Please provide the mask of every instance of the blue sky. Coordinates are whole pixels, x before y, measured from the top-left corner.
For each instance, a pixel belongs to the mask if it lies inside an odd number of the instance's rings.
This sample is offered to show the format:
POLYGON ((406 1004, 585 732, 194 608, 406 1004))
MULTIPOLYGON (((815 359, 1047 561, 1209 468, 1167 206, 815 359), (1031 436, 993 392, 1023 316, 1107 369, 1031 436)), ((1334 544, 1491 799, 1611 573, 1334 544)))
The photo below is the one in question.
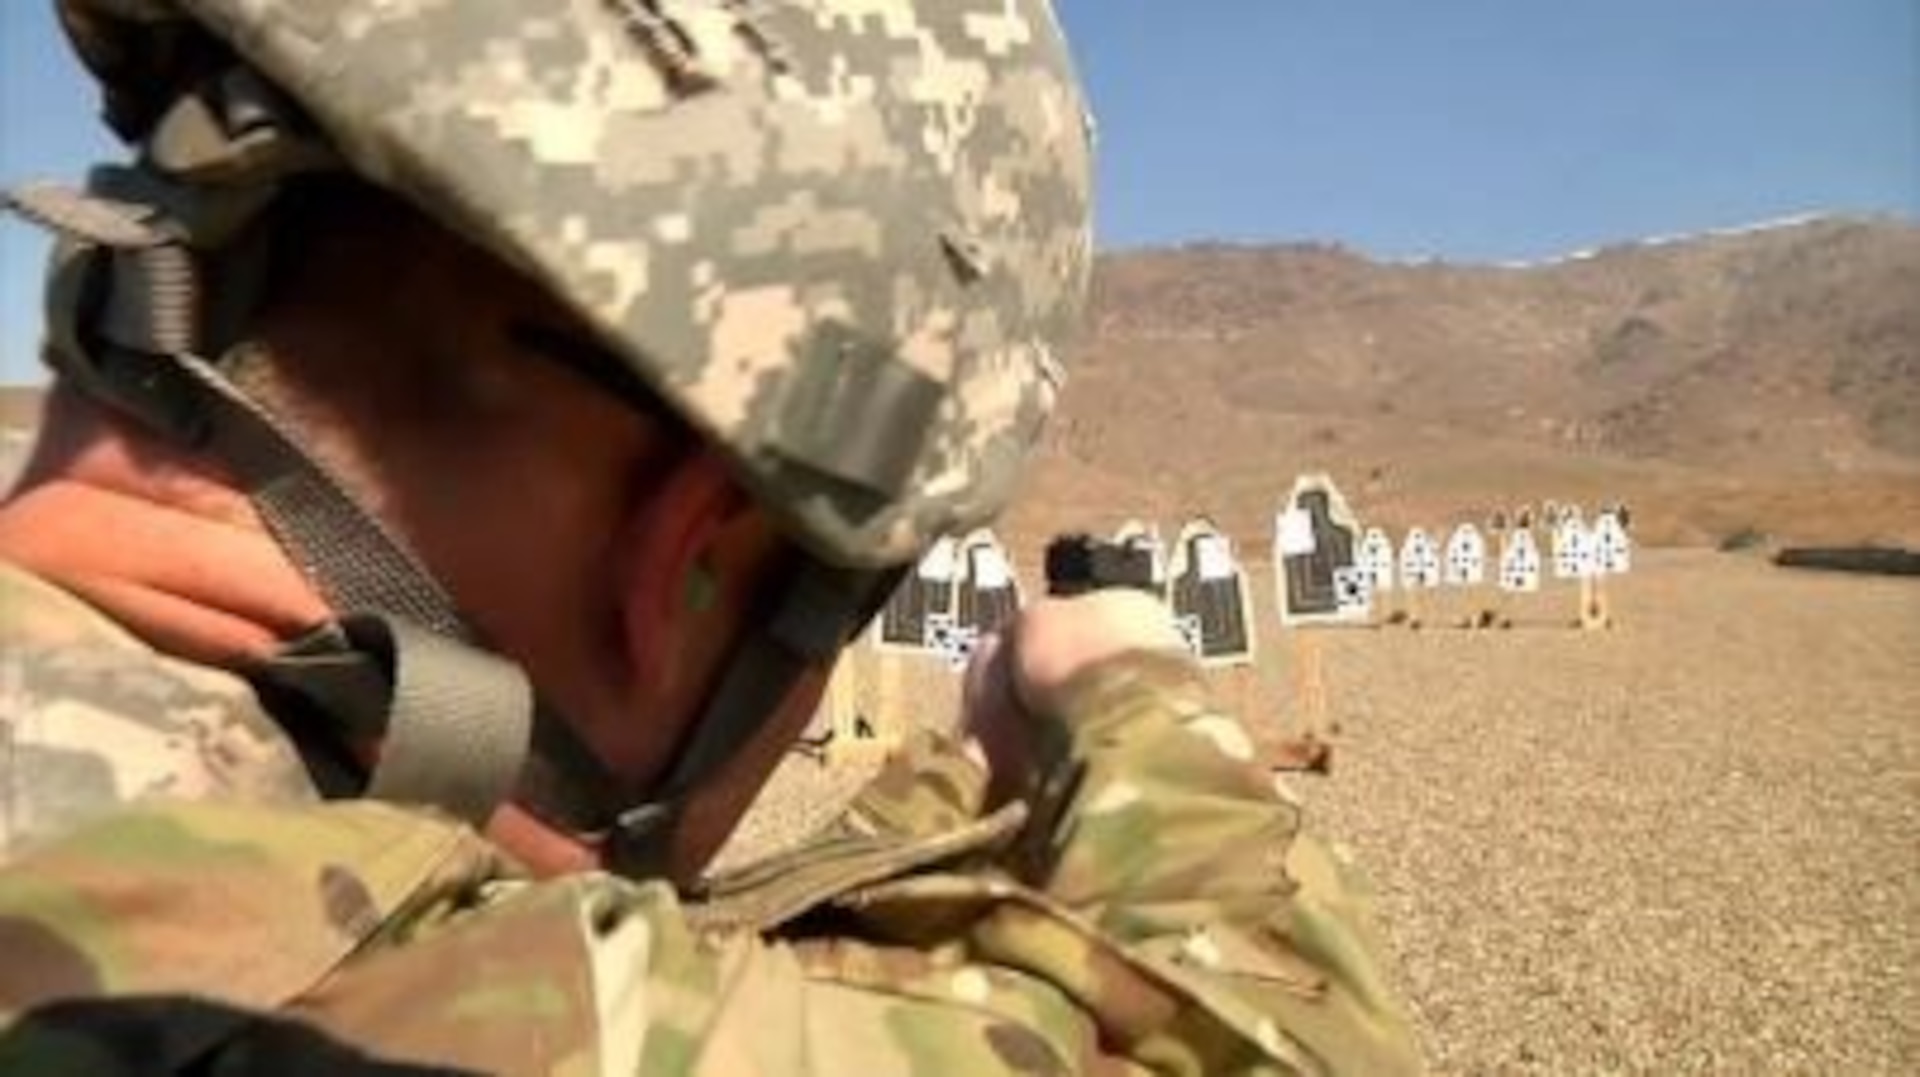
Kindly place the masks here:
MULTIPOLYGON (((1205 240, 1333 240, 1377 256, 1481 261, 1531 259, 1634 237, 1697 231, 1816 211, 1920 215, 1920 0, 1183 0, 1058 0, 1092 97, 1101 132, 1099 229, 1104 247, 1126 247, 1205 240)), ((113 151, 92 120, 92 95, 58 40, 47 0, 0 2, 0 184, 40 175, 77 176, 86 162, 113 151)), ((37 282, 44 246, 27 228, 0 225, 0 382, 36 376, 37 282)))

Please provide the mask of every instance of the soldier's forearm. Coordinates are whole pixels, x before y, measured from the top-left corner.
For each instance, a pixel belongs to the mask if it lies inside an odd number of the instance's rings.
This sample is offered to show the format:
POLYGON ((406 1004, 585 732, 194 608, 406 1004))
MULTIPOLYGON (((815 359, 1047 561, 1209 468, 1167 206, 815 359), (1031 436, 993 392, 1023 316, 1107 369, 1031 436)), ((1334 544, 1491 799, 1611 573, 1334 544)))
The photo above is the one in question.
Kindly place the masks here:
POLYGON ((1042 877, 1033 879, 1057 898, 1096 915, 1109 927, 1128 935, 1154 934, 1182 923, 1225 916, 1261 919, 1273 914, 1291 890, 1282 865, 1298 828, 1298 811, 1276 796, 1242 724, 1213 705, 1198 669, 1182 657, 1142 652, 1105 662, 1075 680, 1062 695, 1061 713, 1044 718, 1054 735, 1038 738, 1045 772, 1076 774, 1077 780, 1048 820, 1051 855, 1035 866, 1042 877))

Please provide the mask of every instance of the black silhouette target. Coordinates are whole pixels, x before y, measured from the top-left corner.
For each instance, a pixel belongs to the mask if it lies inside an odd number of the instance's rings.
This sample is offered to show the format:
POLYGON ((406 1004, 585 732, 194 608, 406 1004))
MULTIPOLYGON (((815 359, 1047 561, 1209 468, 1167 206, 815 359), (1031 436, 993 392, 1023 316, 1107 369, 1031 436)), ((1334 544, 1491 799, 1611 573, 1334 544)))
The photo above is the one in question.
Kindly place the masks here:
POLYGON ((1340 581, 1351 577, 1358 566, 1360 527, 1328 476, 1314 473, 1297 479, 1288 504, 1289 514, 1306 517, 1312 540, 1311 552, 1290 551, 1280 534, 1276 532, 1274 562, 1278 567, 1277 590, 1282 622, 1288 625, 1348 622, 1365 618, 1365 605, 1348 596, 1344 603, 1340 581))
POLYGON ((1255 644, 1246 577, 1234 555, 1230 541, 1207 520, 1194 520, 1183 529, 1175 550, 1170 573, 1170 592, 1174 615, 1199 659, 1208 664, 1242 664, 1253 660, 1255 644))
POLYGON ((955 615, 959 548, 951 538, 941 538, 929 551, 912 572, 908 573, 890 597, 880 616, 878 642, 880 646, 915 651, 929 650, 934 632, 942 622, 951 624, 955 615))
POLYGON ((959 627, 980 636, 995 632, 1012 621, 1020 609, 1020 593, 1012 564, 1003 547, 991 532, 979 531, 971 535, 960 545, 958 563, 959 573, 955 589, 954 618, 959 627))

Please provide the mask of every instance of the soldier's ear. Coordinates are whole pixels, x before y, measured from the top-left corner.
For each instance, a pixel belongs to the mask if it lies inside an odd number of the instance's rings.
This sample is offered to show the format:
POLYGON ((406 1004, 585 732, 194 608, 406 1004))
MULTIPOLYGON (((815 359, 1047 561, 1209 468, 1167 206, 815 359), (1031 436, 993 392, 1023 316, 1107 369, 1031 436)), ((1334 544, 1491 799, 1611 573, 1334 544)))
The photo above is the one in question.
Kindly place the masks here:
POLYGON ((639 683, 669 688, 681 661, 683 632, 689 621, 714 608, 726 583, 714 555, 721 533, 751 507, 720 458, 709 450, 700 448, 675 457, 663 472, 649 474, 647 488, 636 491, 621 530, 614 557, 627 660, 639 683))

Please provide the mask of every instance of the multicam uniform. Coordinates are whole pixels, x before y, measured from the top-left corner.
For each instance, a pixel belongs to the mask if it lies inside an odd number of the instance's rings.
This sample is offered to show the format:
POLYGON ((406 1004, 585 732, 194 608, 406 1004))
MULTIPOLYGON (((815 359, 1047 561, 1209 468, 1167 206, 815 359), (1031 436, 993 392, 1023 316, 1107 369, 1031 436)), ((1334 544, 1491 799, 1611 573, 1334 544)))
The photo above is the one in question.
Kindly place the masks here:
POLYGON ((1049 734, 1035 808, 982 815, 983 774, 950 746, 928 739, 892 763, 837 822, 796 850, 714 880, 698 896, 597 874, 533 882, 471 830, 428 813, 363 800, 321 801, 305 783, 296 752, 241 679, 159 656, 76 598, 16 569, 1 567, 0 838, 0 1072, 348 1071, 358 1064, 519 1073, 719 1073, 1404 1072, 1418 1067, 1406 1026, 1375 965, 1362 888, 1337 860, 1297 834, 1298 816, 1256 769, 1244 729, 1208 706, 1199 678, 1184 660, 1144 654, 1108 661, 1074 685, 1049 734))

